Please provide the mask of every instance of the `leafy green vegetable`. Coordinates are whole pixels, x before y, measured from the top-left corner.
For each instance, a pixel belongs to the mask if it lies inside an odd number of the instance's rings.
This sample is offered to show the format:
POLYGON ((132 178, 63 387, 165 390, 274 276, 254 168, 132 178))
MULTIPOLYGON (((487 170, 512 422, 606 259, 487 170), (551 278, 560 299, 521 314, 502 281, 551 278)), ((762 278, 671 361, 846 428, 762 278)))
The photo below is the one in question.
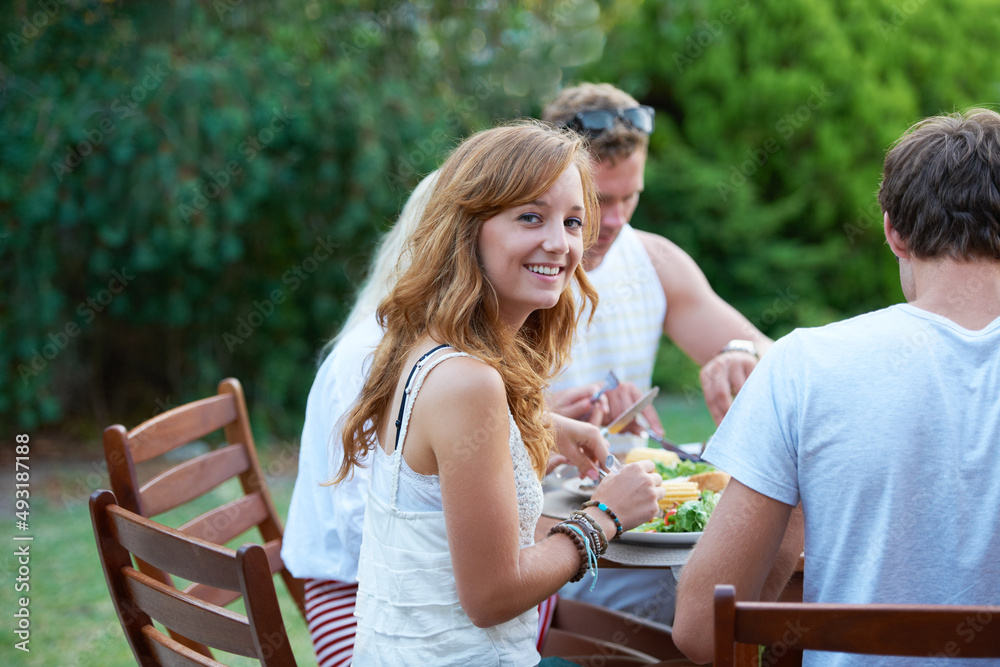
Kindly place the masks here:
POLYGON ((632 532, 666 532, 663 518, 658 517, 649 522, 640 525, 633 529, 632 532))
POLYGON ((660 517, 632 529, 636 532, 662 532, 669 533, 692 532, 699 532, 703 531, 718 501, 720 494, 716 492, 706 490, 701 492, 699 499, 685 502, 676 509, 669 511, 665 517, 660 517))
POLYGON ((716 468, 710 464, 702 462, 695 462, 683 460, 673 466, 668 466, 659 461, 655 461, 656 470, 665 480, 693 475, 716 470, 716 468))

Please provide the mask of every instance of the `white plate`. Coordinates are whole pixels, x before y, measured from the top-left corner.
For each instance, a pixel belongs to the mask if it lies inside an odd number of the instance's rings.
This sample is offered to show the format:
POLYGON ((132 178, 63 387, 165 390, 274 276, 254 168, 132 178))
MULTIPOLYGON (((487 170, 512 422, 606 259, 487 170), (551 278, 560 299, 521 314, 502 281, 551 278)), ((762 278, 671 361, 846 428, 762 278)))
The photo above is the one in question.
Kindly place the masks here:
POLYGON ((628 531, 623 533, 620 539, 622 542, 639 544, 656 545, 674 545, 678 546, 695 544, 703 534, 703 532, 689 532, 673 533, 651 532, 636 532, 628 531))
POLYGON ((596 485, 591 486, 594 480, 586 479, 576 478, 565 480, 562 484, 562 489, 574 495, 584 499, 589 499, 596 488, 596 485), (587 484, 581 488, 584 483, 587 484))

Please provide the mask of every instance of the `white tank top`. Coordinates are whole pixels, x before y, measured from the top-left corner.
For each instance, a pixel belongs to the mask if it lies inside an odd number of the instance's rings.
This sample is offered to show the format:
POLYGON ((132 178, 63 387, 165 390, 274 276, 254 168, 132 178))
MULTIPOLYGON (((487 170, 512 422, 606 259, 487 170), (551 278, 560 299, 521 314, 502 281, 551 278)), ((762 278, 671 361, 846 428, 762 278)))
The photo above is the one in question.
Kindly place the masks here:
MULTIPOLYGON (((391 455, 372 456, 372 481, 369 491, 358 573, 359 587, 355 612, 358 622, 353 662, 358 667, 420 665, 426 667, 444 665, 537 665, 541 659, 535 647, 538 619, 536 607, 507 622, 488 628, 476 628, 459 604, 443 511, 408 511, 399 509, 400 484, 409 484, 410 476, 401 476, 402 454, 409 418, 419 390, 428 373, 440 362, 467 354, 452 351, 428 356, 419 361, 403 395, 408 397, 400 423, 398 445, 391 455)), ((543 502, 541 485, 535 474, 517 426, 509 412, 509 444, 516 482, 521 548, 531 545, 543 502)), ((436 492, 440 499, 439 479, 436 492)))
POLYGON ((551 390, 555 391, 603 381, 609 370, 613 370, 620 381, 632 381, 643 391, 651 387, 651 376, 663 330, 667 307, 666 296, 651 260, 636 231, 629 225, 625 225, 599 266, 586 274, 598 292, 600 301, 590 327, 581 324, 575 335, 571 353, 571 363, 551 384, 551 390))

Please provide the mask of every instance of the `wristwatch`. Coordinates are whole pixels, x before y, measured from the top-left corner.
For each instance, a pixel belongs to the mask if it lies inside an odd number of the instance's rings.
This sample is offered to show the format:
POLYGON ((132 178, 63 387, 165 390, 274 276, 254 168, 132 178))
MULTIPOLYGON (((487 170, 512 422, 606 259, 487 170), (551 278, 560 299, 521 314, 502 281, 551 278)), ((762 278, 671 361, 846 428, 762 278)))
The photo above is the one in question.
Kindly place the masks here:
POLYGON ((753 341, 742 339, 732 339, 720 350, 719 354, 736 351, 748 353, 759 359, 759 356, 755 345, 753 341))

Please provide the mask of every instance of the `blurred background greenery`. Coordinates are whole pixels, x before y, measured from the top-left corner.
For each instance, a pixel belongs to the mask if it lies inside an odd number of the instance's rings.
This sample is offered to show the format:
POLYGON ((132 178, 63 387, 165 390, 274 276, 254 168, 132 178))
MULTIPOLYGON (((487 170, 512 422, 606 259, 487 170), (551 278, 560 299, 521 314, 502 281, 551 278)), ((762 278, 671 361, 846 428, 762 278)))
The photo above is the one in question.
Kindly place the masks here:
MULTIPOLYGON (((926 115, 995 103, 1000 92, 1000 6, 996 0, 939 1, 911 0, 566 0, 513 3, 500 0, 285 1, 197 0, 145 4, 90 0, 15 0, 0 16, 0 288, 0 418, 22 431, 55 434, 97 447, 99 429, 113 422, 132 424, 174 405, 212 393, 219 379, 235 375, 244 385, 259 441, 297 437, 319 349, 341 324, 373 249, 412 189, 464 135, 509 117, 533 115, 563 86, 586 80, 612 82, 658 110, 644 193, 633 223, 675 240, 699 261, 716 290, 774 338, 798 326, 821 324, 901 300, 894 261, 882 242, 876 194, 883 152, 908 125, 926 115)), ((657 366, 656 383, 700 407, 696 368, 667 343, 657 366)))

